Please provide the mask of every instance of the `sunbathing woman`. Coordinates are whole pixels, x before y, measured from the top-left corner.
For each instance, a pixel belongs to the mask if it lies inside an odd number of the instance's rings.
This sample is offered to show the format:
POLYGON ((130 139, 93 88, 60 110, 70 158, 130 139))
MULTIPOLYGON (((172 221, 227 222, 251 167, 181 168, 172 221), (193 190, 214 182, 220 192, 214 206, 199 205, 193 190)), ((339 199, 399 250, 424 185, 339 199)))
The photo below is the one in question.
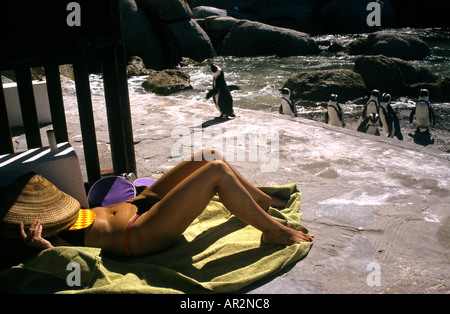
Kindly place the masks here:
MULTIPOLYGON (((152 185, 134 198, 126 202, 106 207, 99 207, 91 209, 97 214, 94 223, 84 230, 84 245, 101 248, 106 253, 117 255, 142 256, 151 254, 163 250, 173 244, 182 234, 195 218, 201 214, 216 193, 229 211, 242 221, 262 231, 262 239, 265 243, 289 245, 303 241, 312 241, 314 236, 287 227, 276 221, 266 212, 270 206, 277 207, 285 207, 285 201, 271 197, 243 178, 235 168, 226 161, 221 153, 212 149, 206 149, 192 156, 190 161, 182 162, 166 173, 152 185), (204 156, 215 156, 213 160, 204 156)), ((41 238, 42 226, 37 219, 26 233, 21 223, 21 238, 30 246, 42 249, 60 245, 69 245, 58 237, 48 240, 41 238)))

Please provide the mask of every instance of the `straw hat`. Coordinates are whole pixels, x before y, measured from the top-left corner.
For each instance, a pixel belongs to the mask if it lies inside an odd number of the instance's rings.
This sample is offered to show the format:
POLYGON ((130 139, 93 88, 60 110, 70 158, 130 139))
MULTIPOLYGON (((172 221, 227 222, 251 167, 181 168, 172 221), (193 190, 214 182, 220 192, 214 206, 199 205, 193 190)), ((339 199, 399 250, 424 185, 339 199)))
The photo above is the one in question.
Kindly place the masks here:
POLYGON ((6 188, 0 191, 0 235, 15 238, 20 237, 19 230, 19 223, 23 221, 26 231, 35 219, 39 219, 43 227, 43 237, 51 237, 71 227, 77 219, 80 208, 79 202, 59 189, 43 177, 35 173, 28 173, 19 178, 6 188))

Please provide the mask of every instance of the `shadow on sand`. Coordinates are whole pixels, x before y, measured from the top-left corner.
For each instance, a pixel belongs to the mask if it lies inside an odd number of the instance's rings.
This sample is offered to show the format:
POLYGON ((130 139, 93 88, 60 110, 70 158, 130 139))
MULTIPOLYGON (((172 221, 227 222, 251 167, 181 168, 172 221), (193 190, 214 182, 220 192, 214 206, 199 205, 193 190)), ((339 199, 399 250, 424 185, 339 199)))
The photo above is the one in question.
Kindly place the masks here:
POLYGON ((417 130, 413 133, 415 134, 409 133, 409 136, 413 138, 414 142, 415 143, 420 145, 425 146, 429 145, 434 144, 435 140, 434 139, 429 131, 430 130, 423 131, 417 130))

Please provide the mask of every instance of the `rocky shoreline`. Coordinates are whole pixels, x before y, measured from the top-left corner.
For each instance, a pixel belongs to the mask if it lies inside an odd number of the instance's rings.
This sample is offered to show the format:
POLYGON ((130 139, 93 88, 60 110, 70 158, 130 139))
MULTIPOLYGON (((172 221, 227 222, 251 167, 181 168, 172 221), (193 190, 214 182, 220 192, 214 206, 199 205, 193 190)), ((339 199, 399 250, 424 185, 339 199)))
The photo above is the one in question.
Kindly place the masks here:
MULTIPOLYGON (((140 56, 149 68, 158 70, 175 66, 185 57, 200 61, 219 55, 249 56, 264 55, 306 55, 319 53, 318 45, 311 39, 311 35, 334 33, 364 33, 373 32, 384 28, 404 26, 405 15, 411 12, 404 8, 399 9, 400 2, 393 0, 380 0, 380 26, 367 26, 367 4, 371 1, 346 0, 289 0, 267 1, 254 0, 236 1, 212 0, 121 0, 123 39, 128 57, 140 56)), ((410 39, 405 39, 402 46, 388 41, 373 47, 365 47, 362 40, 353 46, 353 51, 372 49, 371 54, 383 53, 386 48, 402 53, 406 45, 410 45, 410 39)), ((445 20, 440 20, 435 13, 433 18, 421 15, 420 21, 410 22, 409 27, 420 26, 445 26, 445 20)), ((427 45, 419 45, 407 51, 414 53, 406 58, 417 59, 417 54, 427 55, 427 45)), ((421 8, 420 12, 425 12, 431 9, 432 0, 428 5, 421 8)), ((412 2, 409 7, 415 7, 412 2)))
MULTIPOLYGON (((191 88, 189 76, 183 72, 182 62, 204 62, 220 55, 247 56, 273 55, 281 57, 292 55, 315 55, 325 53, 338 56, 344 54, 357 56, 353 69, 340 69, 329 71, 311 71, 299 72, 291 76, 285 84, 293 93, 292 99, 300 105, 305 101, 326 102, 332 93, 339 94, 339 103, 352 102, 363 102, 373 88, 390 94, 396 99, 404 97, 415 100, 421 88, 427 88, 430 92, 432 103, 450 103, 450 79, 414 63, 430 56, 430 49, 426 42, 415 36, 383 31, 377 31, 344 45, 332 42, 316 42, 306 31, 313 33, 323 33, 336 23, 344 23, 347 27, 359 19, 364 21, 367 14, 364 1, 314 1, 304 0, 254 1, 148 0, 121 0, 123 39, 129 61, 127 71, 129 76, 144 75, 149 77, 143 85, 147 91, 161 95, 168 95, 191 88), (331 24, 323 21, 338 4, 346 13, 345 18, 338 11, 331 24)), ((449 152, 448 108, 436 108, 438 118, 435 145, 444 151, 449 152)), ((392 19, 398 19, 399 12, 395 11, 395 1, 383 1, 384 26, 396 26, 392 19)), ((349 112, 347 121, 359 124, 356 113, 349 112)), ((353 32, 368 31, 364 22, 359 27, 352 27, 353 32)), ((42 78, 43 70, 33 69, 34 79, 42 78)), ((61 74, 71 78, 71 71, 64 65, 61 74)), ((314 120, 322 120, 320 114, 307 114, 314 120)), ((14 81, 14 73, 1 73, 14 81)), ((405 117, 402 128, 409 129, 409 123, 405 117)), ((398 114, 406 117, 406 113, 399 107, 398 114)), ((344 31, 335 27, 334 31, 344 31)))

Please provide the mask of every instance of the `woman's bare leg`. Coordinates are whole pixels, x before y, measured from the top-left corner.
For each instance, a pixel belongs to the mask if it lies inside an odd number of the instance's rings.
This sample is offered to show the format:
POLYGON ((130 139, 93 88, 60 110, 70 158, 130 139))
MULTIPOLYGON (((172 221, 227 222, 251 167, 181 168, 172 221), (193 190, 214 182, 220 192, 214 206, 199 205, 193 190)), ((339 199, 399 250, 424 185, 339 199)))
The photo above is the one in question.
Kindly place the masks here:
POLYGON ((242 221, 262 231, 262 240, 267 243, 288 245, 304 241, 312 241, 313 237, 302 232, 287 227, 277 222, 262 209, 238 179, 232 170, 224 162, 212 161, 192 173, 173 188, 162 200, 136 220, 131 233, 130 242, 130 252, 137 255, 149 254, 163 249, 175 242, 198 215, 205 209, 214 194, 218 193, 223 203, 229 211, 242 221))
POLYGON ((231 165, 219 151, 209 148, 192 155, 191 160, 182 162, 170 170, 154 183, 154 184, 141 194, 141 196, 154 196, 162 198, 170 192, 174 187, 191 174, 208 163, 213 160, 219 160, 224 162, 234 174, 239 181, 250 194, 253 198, 264 210, 268 210, 269 206, 280 207, 285 206, 286 202, 277 198, 272 197, 263 192, 243 177, 235 167, 231 165))

